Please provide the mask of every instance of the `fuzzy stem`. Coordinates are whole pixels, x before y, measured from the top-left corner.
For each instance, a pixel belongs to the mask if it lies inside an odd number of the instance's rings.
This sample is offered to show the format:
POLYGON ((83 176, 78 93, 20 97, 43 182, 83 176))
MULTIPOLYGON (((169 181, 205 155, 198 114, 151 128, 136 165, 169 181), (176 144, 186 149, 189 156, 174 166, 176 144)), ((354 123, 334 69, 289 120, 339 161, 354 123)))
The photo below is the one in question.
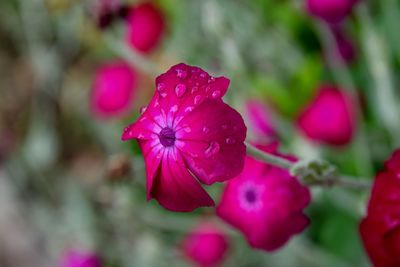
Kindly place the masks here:
POLYGON ((283 168, 293 173, 298 173, 303 182, 310 186, 318 186, 327 187, 338 186, 346 188, 353 189, 367 190, 371 188, 371 184, 370 181, 366 181, 354 178, 345 177, 331 173, 328 175, 318 175, 310 180, 309 181, 309 177, 305 178, 307 174, 313 173, 309 167, 298 168, 302 162, 298 163, 294 163, 281 157, 265 152, 255 147, 247 142, 245 142, 247 149, 247 153, 254 158, 266 163, 279 167, 283 168))
POLYGON ((279 167, 289 170, 292 168, 294 164, 290 161, 278 156, 264 152, 261 150, 246 142, 247 152, 250 155, 254 158, 273 165, 279 167))

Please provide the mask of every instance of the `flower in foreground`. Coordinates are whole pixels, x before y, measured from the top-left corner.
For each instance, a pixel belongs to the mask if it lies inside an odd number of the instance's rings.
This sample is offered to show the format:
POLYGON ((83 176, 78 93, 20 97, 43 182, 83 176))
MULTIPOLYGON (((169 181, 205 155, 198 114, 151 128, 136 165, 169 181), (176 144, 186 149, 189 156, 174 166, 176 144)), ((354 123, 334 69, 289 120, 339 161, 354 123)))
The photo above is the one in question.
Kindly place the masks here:
POLYGON ((165 19, 163 14, 159 8, 153 4, 149 2, 145 2, 132 7, 128 14, 127 21, 127 40, 129 45, 133 48, 141 52, 146 53, 150 52, 157 46, 160 41, 165 30, 165 19))
POLYGON ((340 23, 342 21, 350 14, 354 6, 358 0, 306 0, 306 8, 310 14, 332 24, 340 23))
POLYGON ((147 199, 155 198, 161 205, 170 210, 177 211, 189 211, 202 206, 213 206, 214 202, 204 189, 200 186, 199 181, 207 185, 228 180, 239 174, 243 168, 245 155, 245 144, 246 128, 240 114, 223 102, 221 98, 226 92, 230 81, 224 77, 213 78, 201 69, 183 64, 177 64, 156 79, 156 85, 157 89, 151 101, 136 122, 126 128, 122 136, 122 140, 136 139, 139 143, 145 159, 147 176, 147 199))
POLYGON ((379 173, 375 180, 368 206, 367 216, 362 221, 360 225, 360 231, 364 246, 372 262, 375 267, 396 267, 400 266, 400 180, 400 150, 397 150, 385 164, 385 170, 379 173))
POLYGON ((227 238, 223 231, 219 229, 216 225, 206 222, 208 223, 203 223, 189 233, 185 238, 182 245, 182 249, 185 257, 200 267, 212 267, 219 266, 223 261, 229 248, 229 243, 227 238))
MULTIPOLYGON (((229 181, 223 193, 221 201, 217 208, 217 214, 225 221, 242 232, 245 236, 252 247, 268 251, 273 251, 283 246, 292 236, 301 232, 308 226, 309 220, 303 213, 303 209, 310 203, 310 193, 307 187, 302 186, 296 178, 291 176, 288 171, 256 160, 248 156, 246 159, 244 170, 238 177, 229 181)), ((277 153, 277 142, 268 146, 260 147, 263 151, 281 156, 293 161, 295 161, 294 157, 284 156, 277 153)))
POLYGON ((101 267, 102 265, 100 258, 95 254, 90 252, 78 250, 69 250, 64 253, 64 254, 61 259, 59 267, 101 267))
POLYGON ((129 111, 133 103, 137 80, 135 71, 126 63, 122 61, 115 61, 104 64, 97 69, 94 82, 92 87, 91 98, 91 109, 93 114, 98 117, 105 118, 117 117, 122 115, 129 111))
POLYGON ((353 98, 347 93, 333 86, 326 85, 320 87, 315 97, 307 107, 303 111, 298 118, 297 123, 298 127, 303 134, 313 141, 334 145, 343 145, 347 144, 351 141, 355 131, 356 123, 356 112, 354 107, 353 98))

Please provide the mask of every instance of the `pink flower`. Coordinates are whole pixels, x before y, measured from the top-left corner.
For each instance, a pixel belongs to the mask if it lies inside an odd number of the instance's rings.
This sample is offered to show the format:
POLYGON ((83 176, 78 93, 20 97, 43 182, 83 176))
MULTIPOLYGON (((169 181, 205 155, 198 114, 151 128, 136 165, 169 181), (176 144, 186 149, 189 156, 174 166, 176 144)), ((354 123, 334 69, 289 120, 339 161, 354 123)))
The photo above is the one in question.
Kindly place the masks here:
POLYGON ((367 215, 362 221, 360 225, 360 232, 364 247, 371 261, 375 267, 396 267, 400 266, 400 178, 400 150, 396 150, 391 157, 385 164, 385 170, 377 174, 373 187, 368 205, 367 215))
POLYGON ((357 2, 357 0, 306 0, 306 8, 310 14, 323 20, 329 23, 338 23, 340 22, 351 13, 353 7, 357 2))
POLYGON ((147 175, 147 199, 156 198, 161 205, 170 210, 177 211, 190 211, 201 206, 213 206, 214 202, 200 185, 197 180, 207 185, 228 180, 239 174, 243 167, 245 155, 245 144, 246 128, 240 114, 223 102, 221 98, 226 92, 230 81, 224 77, 214 78, 198 67, 193 67, 183 64, 178 64, 156 79, 157 89, 150 103, 137 121, 125 129, 121 140, 136 139, 139 143, 145 159, 147 175))
MULTIPOLYGON (((243 233, 252 247, 268 251, 273 251, 283 246, 292 236, 301 232, 308 226, 309 222, 308 218, 303 213, 303 209, 310 203, 310 193, 308 189, 300 184, 296 178, 291 176, 288 171, 256 160, 247 156, 243 172, 236 178, 229 181, 223 193, 221 201, 217 208, 217 212, 218 216, 243 233)), ((277 154, 277 143, 259 148, 269 153, 277 154)), ((285 158, 291 160, 295 159, 286 156, 285 158)))
POLYGON ((255 100, 250 100, 245 103, 246 115, 247 120, 249 123, 248 125, 250 130, 257 138, 257 140, 269 140, 277 135, 276 134, 271 116, 268 109, 262 102, 255 100))
POLYGON ((227 250, 229 249, 229 245, 228 240, 224 233, 217 227, 213 224, 209 223, 204 223, 200 225, 186 236, 183 242, 183 246, 182 247, 184 255, 190 260, 200 267, 212 267, 219 266, 222 262, 226 255, 227 250))
POLYGON ((103 29, 109 26, 117 16, 122 6, 121 5, 120 0, 95 0, 90 7, 91 14, 96 23, 99 28, 103 29))
POLYGON ((346 63, 350 63, 355 59, 356 55, 356 51, 352 41, 345 33, 344 30, 338 27, 333 27, 332 30, 336 43, 339 54, 344 61, 346 63))
POLYGON ((355 131, 356 125, 356 112, 350 95, 333 86, 326 85, 320 87, 316 96, 300 115, 297 121, 298 127, 302 133, 312 140, 333 145, 345 145, 351 141, 355 131))
POLYGON ((130 46, 141 52, 146 53, 150 52, 158 45, 165 30, 165 21, 164 16, 159 8, 150 2, 146 2, 133 7, 132 7, 128 15, 128 20, 127 39, 130 46))
POLYGON ((123 115, 131 109, 133 102, 137 79, 136 74, 132 68, 127 63, 120 61, 116 61, 102 65, 96 72, 94 83, 92 87, 91 100, 91 109, 95 116, 106 118, 117 117, 123 115))
POLYGON ((62 256, 59 267, 101 267, 102 265, 100 258, 95 254, 90 252, 84 251, 72 250, 68 250, 62 256))

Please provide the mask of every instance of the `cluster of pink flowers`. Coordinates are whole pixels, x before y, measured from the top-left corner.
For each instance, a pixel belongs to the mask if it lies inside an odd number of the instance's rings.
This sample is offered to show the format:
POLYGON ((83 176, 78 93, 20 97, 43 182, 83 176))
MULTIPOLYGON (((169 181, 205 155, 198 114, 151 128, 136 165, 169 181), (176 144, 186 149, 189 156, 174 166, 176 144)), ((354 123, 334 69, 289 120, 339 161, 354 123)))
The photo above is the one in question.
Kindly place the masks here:
POLYGON ((369 202, 367 215, 362 221, 360 225, 360 231, 364 246, 371 260, 376 267, 395 267, 400 266, 400 176, 400 150, 396 150, 391 157, 385 164, 385 170, 379 173, 376 177, 369 202))
MULTIPOLYGON (((150 53, 159 45, 165 30, 165 17, 160 8, 151 2, 144 2, 131 6, 122 6, 119 0, 99 0, 94 8, 98 23, 100 27, 106 27, 111 23, 112 17, 117 15, 125 18, 126 22, 126 43, 133 49, 141 53, 150 53)), ((92 88, 91 99, 91 109, 94 115, 101 118, 114 118, 124 116, 133 106, 133 99, 138 86, 138 72, 126 62, 119 60, 105 63, 98 68, 96 72, 92 88)))

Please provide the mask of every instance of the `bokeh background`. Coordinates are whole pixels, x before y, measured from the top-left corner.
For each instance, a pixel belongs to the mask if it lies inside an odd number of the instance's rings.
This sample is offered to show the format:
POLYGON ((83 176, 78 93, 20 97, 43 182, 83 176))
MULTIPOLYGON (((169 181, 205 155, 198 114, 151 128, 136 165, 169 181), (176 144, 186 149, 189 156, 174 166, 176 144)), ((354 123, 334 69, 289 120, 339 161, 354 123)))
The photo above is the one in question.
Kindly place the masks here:
MULTIPOLYGON (((311 219, 310 227, 274 254, 251 249, 240 234, 214 218, 212 209, 203 209, 187 214, 167 212, 154 201, 146 202, 145 189, 144 161, 135 142, 122 143, 120 139, 123 128, 138 117, 140 107, 147 103, 154 91, 154 78, 176 63, 183 62, 201 67, 215 75, 224 75, 232 80, 225 101, 243 113, 246 100, 257 99, 267 105, 283 151, 305 158, 321 157, 337 165, 342 174, 372 179, 390 153, 400 142, 399 97, 400 41, 400 2, 396 0, 361 1, 341 26, 351 51, 340 59, 334 52, 336 41, 327 25, 307 14, 302 0, 155 0, 165 16, 166 30, 156 50, 144 55, 130 49, 125 42, 126 23, 120 18, 107 28, 100 27, 93 7, 96 1, 60 0, 1 0, 0 5, 0 267, 37 267, 56 266, 63 252, 70 247, 95 251, 102 258, 105 266, 114 267, 191 266, 182 256, 179 245, 186 233, 201 220, 212 220, 221 225, 230 237, 231 247, 223 266, 326 267, 369 266, 358 233, 358 223, 364 213, 368 192, 346 191, 339 188, 313 188, 313 201, 306 211, 311 219), (299 133, 293 122, 321 84, 334 84, 359 95, 361 114, 356 135, 347 146, 335 147, 312 143, 299 133), (105 119, 97 117, 90 109, 90 100, 95 72, 100 65, 116 59, 125 59, 135 70, 138 82, 133 105, 125 116, 105 119)), ((221 184, 206 189, 218 200, 221 189, 221 184)), ((120 1, 127 6, 139 1, 120 1)))

